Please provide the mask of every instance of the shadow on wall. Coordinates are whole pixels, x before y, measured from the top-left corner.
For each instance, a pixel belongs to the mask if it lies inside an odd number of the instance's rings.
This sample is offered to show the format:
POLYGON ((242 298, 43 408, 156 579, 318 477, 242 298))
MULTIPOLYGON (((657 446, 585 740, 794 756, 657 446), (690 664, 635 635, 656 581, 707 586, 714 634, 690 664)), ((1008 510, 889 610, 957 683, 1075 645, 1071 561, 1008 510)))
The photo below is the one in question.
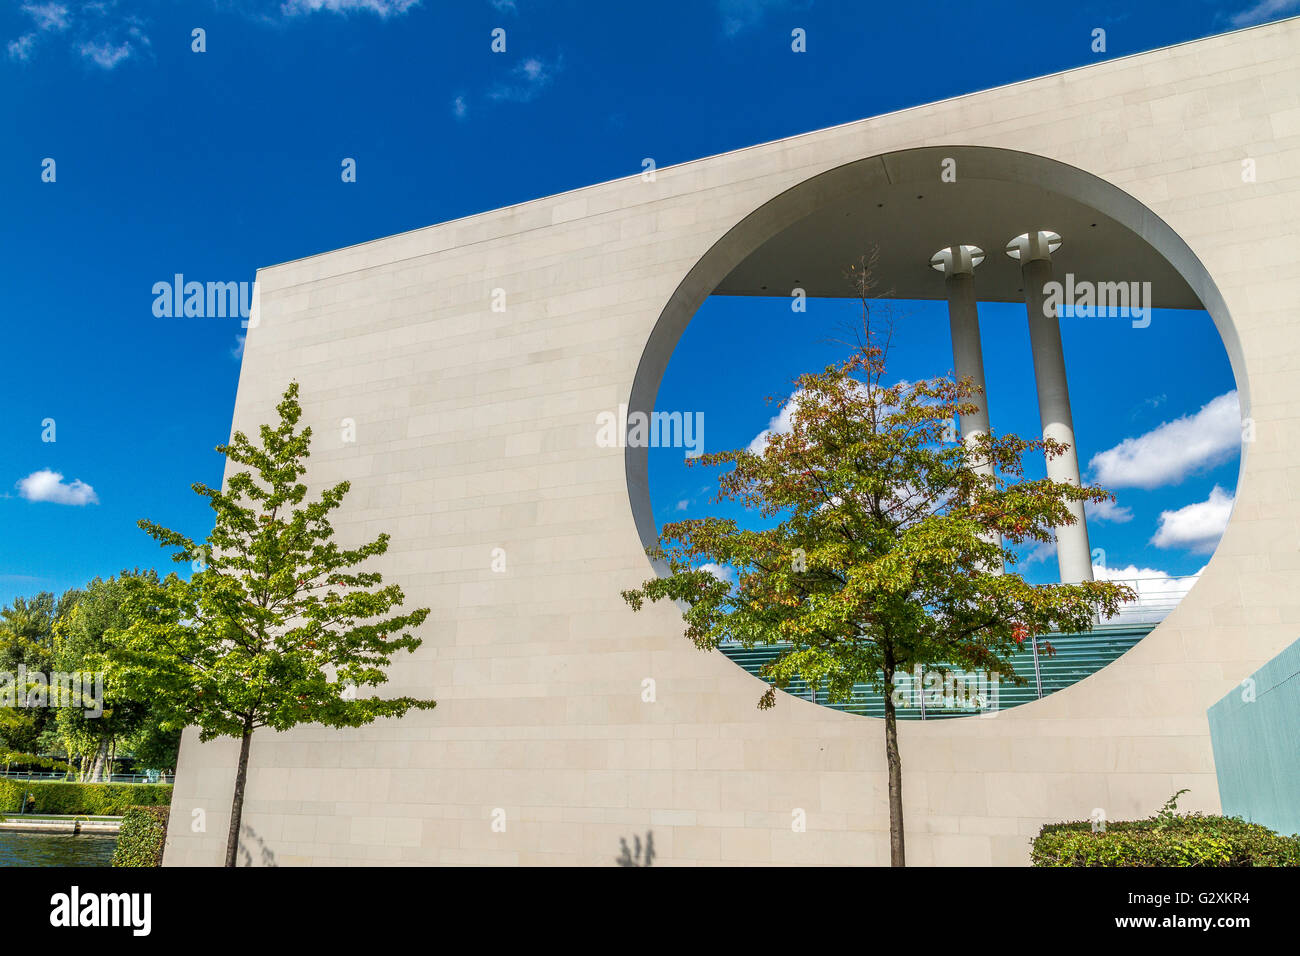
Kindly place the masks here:
POLYGON ((639 836, 633 836, 634 845, 630 848, 626 838, 620 838, 621 851, 620 856, 616 858, 617 865, 624 867, 650 867, 655 856, 653 836, 653 831, 647 831, 644 846, 639 836))
POLYGON ((241 830, 241 839, 239 848, 242 859, 241 866, 253 867, 253 853, 247 843, 256 843, 255 849, 259 850, 260 865, 266 867, 278 867, 275 856, 265 842, 249 824, 243 823, 241 830))

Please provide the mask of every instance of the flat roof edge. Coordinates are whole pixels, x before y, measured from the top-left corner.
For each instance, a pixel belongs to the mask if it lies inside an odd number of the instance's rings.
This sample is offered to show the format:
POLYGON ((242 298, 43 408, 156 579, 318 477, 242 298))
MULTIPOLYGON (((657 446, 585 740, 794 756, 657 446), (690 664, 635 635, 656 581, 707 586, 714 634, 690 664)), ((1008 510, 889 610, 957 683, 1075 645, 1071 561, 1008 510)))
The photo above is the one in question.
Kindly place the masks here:
MULTIPOLYGON (((913 105, 767 141, 687 160, 657 169, 662 173, 751 151, 843 129, 875 120, 885 119, 917 110, 935 107, 965 99, 1071 74, 1100 68, 1137 58, 1221 39, 1256 30, 1275 28, 1283 24, 1300 22, 1300 14, 1167 45, 995 86, 983 88, 941 99, 913 105)), ((484 210, 288 260, 256 268, 259 273, 410 235, 430 229, 462 222, 492 213, 521 208, 640 177, 641 171, 626 175, 579 186, 527 200, 484 210)))

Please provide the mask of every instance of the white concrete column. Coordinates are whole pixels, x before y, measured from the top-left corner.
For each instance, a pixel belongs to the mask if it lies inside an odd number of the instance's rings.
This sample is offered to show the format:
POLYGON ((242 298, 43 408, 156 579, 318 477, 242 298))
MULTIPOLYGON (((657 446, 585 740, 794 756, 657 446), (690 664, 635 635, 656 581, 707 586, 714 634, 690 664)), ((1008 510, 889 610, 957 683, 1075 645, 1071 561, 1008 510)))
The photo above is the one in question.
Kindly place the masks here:
MULTIPOLYGON (((958 379, 970 378, 980 393, 970 399, 979 406, 973 413, 959 417, 960 434, 967 445, 977 434, 988 434, 989 420, 977 305, 973 282, 973 271, 985 258, 983 251, 972 245, 955 245, 939 251, 931 259, 931 266, 944 273, 948 304, 955 373, 958 379)), ((992 474, 991 464, 985 463, 976 469, 986 474, 992 474)))
MULTIPOLYGON (((958 416, 962 441, 969 449, 977 436, 988 434, 990 427, 977 305, 973 279, 974 268, 984 261, 985 255, 979 247, 967 244, 958 244, 940 250, 931 257, 931 266, 944 274, 948 302, 955 375, 958 380, 968 377, 979 392, 967 400, 978 406, 972 413, 958 416)), ((993 475, 992 462, 982 461, 973 468, 980 474, 993 475)), ((993 534, 987 539, 1001 548, 1001 535, 993 534)), ((1004 570, 1000 561, 996 571, 1004 570)))
MULTIPOLYGON (((1015 237, 1007 245, 1007 253, 1021 264, 1042 432, 1044 439, 1052 439, 1069 446, 1064 454, 1046 460, 1047 475, 1052 480, 1078 486, 1081 482, 1059 321, 1054 309, 1047 303, 1043 287, 1052 280, 1051 254, 1061 245, 1061 237, 1053 232, 1039 231, 1015 237)), ((1057 555, 1061 581, 1066 584, 1093 580, 1090 546, 1083 503, 1073 502, 1068 506, 1075 519, 1075 524, 1056 528, 1057 555)))

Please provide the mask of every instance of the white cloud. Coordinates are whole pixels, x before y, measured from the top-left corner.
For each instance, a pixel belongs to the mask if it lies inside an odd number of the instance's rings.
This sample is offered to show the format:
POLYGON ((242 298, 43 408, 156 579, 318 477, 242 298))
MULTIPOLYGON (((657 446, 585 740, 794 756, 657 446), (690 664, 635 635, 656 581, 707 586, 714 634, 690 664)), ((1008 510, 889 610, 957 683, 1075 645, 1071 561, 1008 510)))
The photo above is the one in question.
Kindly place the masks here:
POLYGON ((1244 27, 1254 25, 1295 13, 1300 10, 1300 0, 1261 0, 1258 3, 1232 16, 1230 21, 1234 27, 1244 27))
POLYGON ((499 12, 506 13, 517 13, 517 4, 516 0, 490 0, 491 5, 499 12))
POLYGON ((679 512, 683 512, 687 510, 690 503, 689 499, 681 499, 676 504, 675 510, 679 512))
POLYGON ((792 6, 791 0, 719 0, 718 6, 725 35, 730 37, 759 24, 764 20, 768 12, 792 6))
POLYGON ((41 469, 18 481, 16 485, 21 496, 30 501, 80 506, 98 503, 98 499, 92 487, 78 479, 66 484, 63 481, 63 474, 47 469, 41 469))
POLYGON ((65 4, 55 2, 29 3, 23 5, 22 10, 32 18, 36 30, 8 43, 7 51, 11 59, 25 62, 32 58, 38 40, 42 34, 67 33, 70 47, 83 58, 104 70, 111 70, 149 46, 149 40, 144 31, 145 22, 137 16, 119 11, 117 0, 102 0, 81 5, 74 17, 65 4))
POLYGON ((413 7, 419 4, 421 0, 286 0, 281 5, 281 12, 287 17, 324 11, 341 14, 348 14, 356 12, 370 12, 384 19, 391 16, 404 14, 413 7))
POLYGON ((32 54, 36 38, 35 34, 26 34, 10 42, 7 47, 8 53, 11 59, 22 61, 28 60, 32 54))
POLYGON ((1108 521, 1114 523, 1125 523, 1131 521, 1134 516, 1130 507, 1119 505, 1117 501, 1108 499, 1098 503, 1090 502, 1085 502, 1085 515, 1088 521, 1108 521))
POLYGON ((24 4, 22 10, 32 17, 38 30, 58 32, 68 28, 70 21, 69 13, 66 6, 60 3, 48 2, 46 3, 24 4))
POLYGON ((463 95, 458 95, 453 99, 452 109, 453 115, 458 119, 463 119, 467 116, 468 110, 468 105, 466 99, 463 95))
POLYGON ((697 568, 696 570, 706 571, 717 579, 734 587, 738 584, 738 577, 734 569, 728 566, 724 566, 713 563, 705 563, 697 568))
POLYGON ((774 435, 791 433, 793 426, 793 415, 798 401, 805 392, 803 388, 794 392, 782 406, 777 414, 770 419, 768 426, 756 435, 748 445, 748 450, 753 453, 759 455, 763 454, 770 437, 774 435))
POLYGON ((68 8, 60 3, 49 2, 24 4, 21 9, 31 17, 36 31, 27 33, 8 43, 7 51, 10 58, 25 63, 33 55, 39 33, 58 33, 67 29, 70 22, 68 8))
POLYGON ((1118 614, 1109 619, 1109 623, 1157 623, 1182 600, 1204 571, 1204 566, 1192 575, 1175 577, 1160 569, 1140 568, 1133 565, 1121 568, 1111 568, 1101 565, 1093 564, 1094 579, 1100 581, 1115 581, 1128 585, 1136 594, 1136 599, 1122 606, 1118 614))
POLYGON ((1182 548, 1199 553, 1212 552, 1225 530, 1235 498, 1216 484, 1206 501, 1191 504, 1175 510, 1162 512, 1159 519, 1159 527, 1150 542, 1159 548, 1182 548))
POLYGON ((515 67, 511 75, 516 78, 513 82, 499 84, 489 91, 488 95, 492 100, 510 102, 529 102, 536 98, 552 81, 555 75, 559 73, 563 65, 562 59, 557 57, 555 61, 549 63, 537 57, 529 57, 515 67))
POLYGON ((1239 450, 1241 441, 1241 422, 1237 392, 1233 390, 1215 398, 1193 414, 1167 422, 1140 436, 1126 439, 1118 445, 1094 456, 1089 463, 1092 480, 1106 488, 1133 487, 1148 489, 1179 482, 1189 475, 1224 462, 1239 450))
POLYGON ((1056 558, 1056 543, 1054 537, 1050 540, 1034 542, 1030 551, 1021 558, 1020 565, 1026 566, 1056 558))
POLYGON ((115 44, 102 39, 81 44, 80 49, 82 56, 93 61, 97 65, 107 70, 112 69, 132 55, 133 49, 128 40, 115 44))

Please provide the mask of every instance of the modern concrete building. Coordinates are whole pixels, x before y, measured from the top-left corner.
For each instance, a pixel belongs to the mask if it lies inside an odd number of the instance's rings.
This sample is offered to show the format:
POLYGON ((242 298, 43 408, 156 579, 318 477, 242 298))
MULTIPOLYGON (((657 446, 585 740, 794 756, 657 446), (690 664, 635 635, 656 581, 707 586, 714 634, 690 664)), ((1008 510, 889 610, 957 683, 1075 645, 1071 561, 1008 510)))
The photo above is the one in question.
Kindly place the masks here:
MULTIPOLYGON (((1300 334, 1295 329, 1300 217, 1300 20, 1289 20, 922 106, 546 198, 261 270, 259 324, 249 331, 233 426, 248 432, 269 419, 288 377, 297 377, 314 435, 312 486, 350 479, 353 491, 335 527, 345 543, 391 531, 395 542, 380 568, 431 614, 420 651, 396 661, 387 692, 437 697, 438 709, 346 732, 307 727, 253 739, 244 842, 253 864, 614 864, 623 846, 652 833, 656 864, 876 864, 888 862, 883 735, 876 721, 785 695, 771 712, 754 708, 762 685, 723 655, 695 651, 671 605, 631 613, 618 594, 652 573, 642 548, 657 535, 647 495, 645 449, 600 447, 595 422, 602 412, 649 410, 677 338, 708 295, 843 295, 840 264, 877 242, 880 272, 899 297, 950 300, 959 369, 979 364, 974 300, 1028 302, 1043 429, 1064 436, 1072 427, 1056 323, 1031 311, 1048 271, 1092 282, 1150 282, 1156 307, 1207 309, 1223 337, 1251 429, 1230 526, 1197 586, 1161 624, 1115 661, 1069 688, 986 718, 910 721, 900 727, 910 864, 1027 864, 1030 838, 1044 821, 1145 816, 1181 787, 1184 809, 1219 808, 1207 708, 1295 639, 1300 616, 1300 334), (966 245, 983 251, 983 263, 961 262, 966 245)), ((237 743, 183 741, 165 862, 210 865, 221 860, 237 743)), ((1061 541, 1062 575, 1076 580, 1091 572, 1086 537, 1061 541)))

